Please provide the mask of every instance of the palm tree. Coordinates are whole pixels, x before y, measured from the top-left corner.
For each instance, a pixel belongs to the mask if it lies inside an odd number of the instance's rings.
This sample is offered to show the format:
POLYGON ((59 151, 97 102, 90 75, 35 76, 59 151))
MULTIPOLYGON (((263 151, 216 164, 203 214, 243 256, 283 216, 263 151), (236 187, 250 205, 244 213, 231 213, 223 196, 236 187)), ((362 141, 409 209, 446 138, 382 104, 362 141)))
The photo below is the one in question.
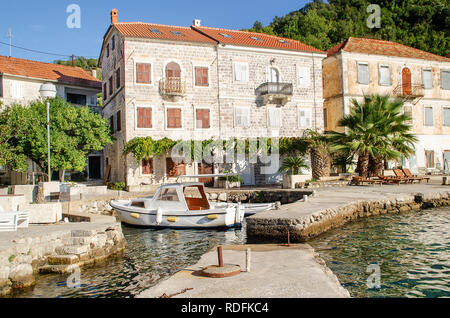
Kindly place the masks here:
POLYGON ((349 115, 344 116, 339 122, 339 126, 346 127, 346 132, 342 133, 332 131, 327 133, 333 151, 340 151, 347 152, 358 156, 357 171, 364 177, 368 177, 369 173, 369 163, 372 159, 374 170, 380 169, 383 160, 397 160, 403 155, 407 156, 414 153, 413 143, 418 140, 410 131, 410 126, 404 122, 410 120, 409 116, 402 114, 404 99, 399 99, 391 100, 390 95, 375 95, 364 96, 362 104, 355 99, 352 100, 353 106, 349 115))
POLYGON ((304 168, 308 168, 307 164, 306 163, 303 158, 297 157, 287 157, 283 162, 282 167, 281 165, 280 170, 281 172, 285 172, 289 174, 294 175, 302 174, 302 169, 304 168))
POLYGON ((329 145, 328 141, 326 136, 314 130, 309 129, 306 131, 306 135, 305 139, 308 144, 308 148, 310 153, 311 161, 311 165, 312 175, 313 179, 320 179, 320 177, 325 177, 330 175, 331 165, 331 159, 329 145))

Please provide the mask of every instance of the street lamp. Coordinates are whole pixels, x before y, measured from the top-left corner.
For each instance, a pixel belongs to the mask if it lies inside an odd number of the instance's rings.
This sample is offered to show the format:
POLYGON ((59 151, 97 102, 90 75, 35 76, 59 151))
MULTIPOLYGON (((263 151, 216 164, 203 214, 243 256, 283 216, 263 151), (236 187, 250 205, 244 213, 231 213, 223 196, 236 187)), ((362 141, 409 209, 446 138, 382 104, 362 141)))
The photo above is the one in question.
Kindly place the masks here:
POLYGON ((39 91, 41 96, 45 101, 46 99, 47 115, 47 128, 48 150, 48 180, 50 183, 51 179, 51 168, 50 147, 50 104, 49 99, 57 97, 56 96, 56 88, 54 84, 49 83, 45 83, 43 84, 42 84, 39 91))

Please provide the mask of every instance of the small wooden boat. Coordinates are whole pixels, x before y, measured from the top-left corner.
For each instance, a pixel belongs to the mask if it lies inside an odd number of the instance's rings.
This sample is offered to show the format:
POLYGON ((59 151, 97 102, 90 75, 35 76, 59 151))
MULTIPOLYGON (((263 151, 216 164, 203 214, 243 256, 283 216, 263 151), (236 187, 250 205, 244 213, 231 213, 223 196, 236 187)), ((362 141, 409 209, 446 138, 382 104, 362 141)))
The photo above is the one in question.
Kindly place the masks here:
POLYGON ((213 203, 208 200, 202 183, 194 182, 190 183, 180 183, 163 185, 159 187, 154 196, 128 200, 121 200, 111 201, 110 204, 116 211, 120 221, 126 224, 137 226, 149 227, 172 228, 217 228, 241 226, 244 216, 275 208, 273 203, 262 204, 251 204, 213 203))

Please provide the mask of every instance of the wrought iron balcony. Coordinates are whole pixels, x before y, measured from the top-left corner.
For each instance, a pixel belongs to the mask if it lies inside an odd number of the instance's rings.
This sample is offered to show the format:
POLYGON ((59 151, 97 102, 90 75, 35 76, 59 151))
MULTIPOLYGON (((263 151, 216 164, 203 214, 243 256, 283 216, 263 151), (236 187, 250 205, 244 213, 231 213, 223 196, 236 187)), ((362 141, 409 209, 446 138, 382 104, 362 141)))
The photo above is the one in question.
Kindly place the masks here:
POLYGON ((165 78, 161 79, 160 84, 160 91, 161 95, 164 95, 170 97, 178 96, 179 97, 184 96, 186 93, 186 87, 185 80, 184 82, 181 78, 175 77, 171 78, 165 78))
POLYGON ((289 102, 293 94, 293 84, 291 83, 267 82, 260 85, 256 90, 257 95, 261 96, 264 105, 271 103, 277 104, 284 105, 289 102))
POLYGON ((396 97, 402 97, 406 98, 411 99, 419 98, 424 96, 424 86, 421 84, 418 84, 414 85, 399 85, 393 90, 392 95, 396 97))

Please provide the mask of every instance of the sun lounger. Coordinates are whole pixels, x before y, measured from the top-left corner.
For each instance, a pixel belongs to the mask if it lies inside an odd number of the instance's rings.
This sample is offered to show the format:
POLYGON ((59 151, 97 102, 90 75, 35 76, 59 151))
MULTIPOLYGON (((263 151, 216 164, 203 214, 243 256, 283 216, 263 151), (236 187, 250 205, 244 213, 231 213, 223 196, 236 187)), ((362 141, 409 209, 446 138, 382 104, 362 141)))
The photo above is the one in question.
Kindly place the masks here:
POLYGON ((412 183, 415 181, 419 181, 419 183, 420 183, 422 179, 413 177, 409 177, 400 169, 393 169, 393 171, 397 178, 407 180, 407 182, 412 183))
POLYGON ((377 184, 382 185, 383 181, 382 180, 372 179, 366 179, 362 177, 358 176, 353 176, 352 180, 352 184, 357 185, 362 185, 366 183, 367 184, 377 184))
POLYGON ((1 206, 0 208, 0 231, 4 228, 9 228, 10 222, 15 222, 15 228, 13 231, 17 230, 17 228, 28 228, 29 224, 29 220, 30 214, 28 211, 7 211, 5 212, 1 206), (11 217, 14 216, 14 218, 11 217))
POLYGON ((403 168, 402 170, 405 174, 407 176, 411 178, 416 178, 422 180, 426 180, 428 184, 430 177, 422 176, 413 175, 409 169, 407 168, 403 168))
POLYGON ((18 214, 16 213, 12 213, 0 212, 0 232, 15 231, 17 231, 18 214))
POLYGON ((389 177, 381 175, 379 175, 379 180, 380 178, 383 182, 383 184, 396 184, 400 185, 400 183, 408 183, 408 181, 404 179, 402 179, 395 177, 389 177))

